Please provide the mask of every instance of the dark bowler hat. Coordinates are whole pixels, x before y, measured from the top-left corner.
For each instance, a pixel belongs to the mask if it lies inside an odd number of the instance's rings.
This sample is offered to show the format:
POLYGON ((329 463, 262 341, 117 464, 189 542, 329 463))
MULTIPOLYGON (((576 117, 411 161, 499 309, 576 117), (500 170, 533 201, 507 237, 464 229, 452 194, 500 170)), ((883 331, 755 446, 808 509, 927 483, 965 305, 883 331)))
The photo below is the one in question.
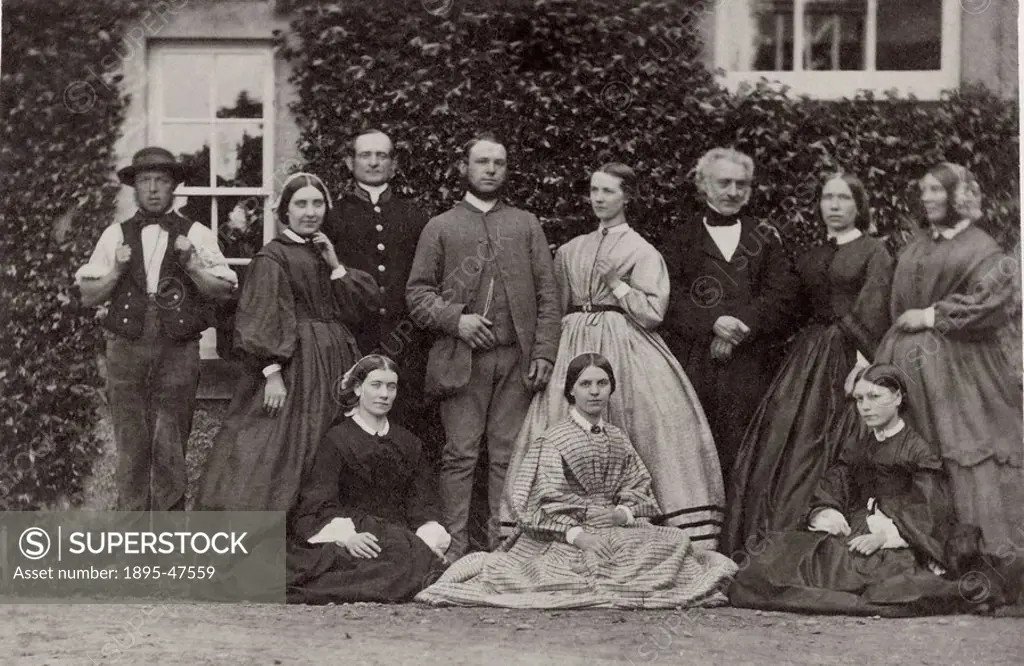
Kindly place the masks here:
POLYGON ((176 184, 184 181, 188 172, 185 166, 175 160, 171 152, 161 147, 152 146, 141 149, 133 155, 132 164, 117 171, 120 181, 125 185, 134 186, 134 179, 138 172, 145 170, 163 170, 169 172, 175 180, 176 184))

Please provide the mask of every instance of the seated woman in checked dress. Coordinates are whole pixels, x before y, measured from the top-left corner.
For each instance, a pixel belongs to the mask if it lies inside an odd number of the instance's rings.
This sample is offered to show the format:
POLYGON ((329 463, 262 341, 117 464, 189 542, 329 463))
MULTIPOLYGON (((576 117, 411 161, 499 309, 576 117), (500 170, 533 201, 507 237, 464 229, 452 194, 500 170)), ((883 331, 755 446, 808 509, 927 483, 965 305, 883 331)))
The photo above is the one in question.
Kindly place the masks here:
POLYGON ((622 430, 603 421, 602 414, 615 387, 615 377, 608 360, 596 353, 583 353, 568 364, 563 394, 573 406, 568 418, 548 429, 529 449, 514 480, 511 505, 517 519, 518 529, 497 553, 473 553, 460 559, 437 582, 417 595, 415 600, 440 605, 481 605, 514 608, 662 608, 719 604, 737 565, 718 552, 694 548, 686 534, 677 528, 652 526, 648 519, 662 512, 652 491, 650 474, 622 430))

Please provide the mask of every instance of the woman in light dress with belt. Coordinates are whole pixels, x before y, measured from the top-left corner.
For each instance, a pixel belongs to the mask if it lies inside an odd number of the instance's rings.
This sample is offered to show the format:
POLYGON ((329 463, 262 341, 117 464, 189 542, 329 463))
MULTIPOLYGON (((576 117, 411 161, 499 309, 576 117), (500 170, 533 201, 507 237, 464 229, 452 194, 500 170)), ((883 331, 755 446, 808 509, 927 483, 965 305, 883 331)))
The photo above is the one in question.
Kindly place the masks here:
MULTIPOLYGON (((662 255, 626 222, 625 207, 635 194, 636 174, 628 165, 609 162, 593 173, 590 182, 590 202, 600 224, 593 232, 576 237, 558 249, 554 264, 563 315, 561 339, 549 387, 535 396, 514 447, 507 478, 512 480, 529 446, 552 425, 565 419, 571 406, 561 391, 569 360, 586 350, 603 354, 617 370, 621 389, 612 395, 607 408, 606 420, 624 429, 653 478, 653 490, 663 513, 655 522, 682 529, 696 547, 716 549, 724 510, 724 491, 717 453, 705 416, 688 378, 655 329, 660 325, 669 303, 669 278, 662 255)), ((509 508, 511 484, 507 484, 502 509, 502 528, 506 533, 514 526, 509 508)))

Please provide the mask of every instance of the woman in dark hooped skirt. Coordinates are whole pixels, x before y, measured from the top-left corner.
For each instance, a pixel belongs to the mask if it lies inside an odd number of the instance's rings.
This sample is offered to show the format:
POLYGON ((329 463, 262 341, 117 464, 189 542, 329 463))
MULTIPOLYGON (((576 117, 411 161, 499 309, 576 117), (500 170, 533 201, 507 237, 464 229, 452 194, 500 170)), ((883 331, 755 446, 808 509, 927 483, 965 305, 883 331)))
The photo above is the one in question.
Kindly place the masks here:
POLYGON ((276 210, 282 233, 263 248, 253 260, 237 309, 235 343, 246 365, 200 480, 196 510, 287 511, 293 507, 301 481, 326 430, 342 416, 342 406, 334 393, 345 371, 359 357, 355 341, 347 326, 376 304, 378 286, 367 273, 341 265, 331 241, 319 230, 332 203, 325 184, 314 174, 298 173, 286 180, 276 210))
POLYGON ((955 525, 955 513, 942 463, 934 448, 904 422, 907 390, 899 369, 891 365, 872 365, 862 372, 853 388, 857 409, 869 434, 850 439, 836 463, 829 468, 813 495, 803 528, 771 536, 763 542, 763 551, 749 560, 749 566, 740 569, 728 593, 733 606, 817 613, 871 614, 898 616, 957 611, 966 607, 958 581, 946 573, 951 569, 945 547, 955 525))
POLYGON ((405 602, 439 577, 447 565, 443 555, 450 544, 450 534, 437 522, 440 514, 434 486, 434 476, 420 439, 388 419, 398 388, 397 366, 392 360, 379 354, 362 358, 343 378, 343 392, 355 405, 344 420, 326 433, 311 471, 304 482, 293 517, 287 561, 287 598, 290 603, 405 602))
POLYGON ((894 264, 882 241, 867 234, 872 221, 867 193, 860 180, 849 174, 834 174, 822 182, 819 192, 819 212, 830 242, 809 250, 796 260, 801 286, 804 326, 748 426, 732 470, 722 470, 730 484, 726 524, 723 532, 727 555, 755 551, 758 543, 769 535, 797 527, 822 474, 841 452, 844 441, 858 426, 856 413, 850 407, 843 385, 860 358, 865 368, 890 324, 888 308, 894 264))

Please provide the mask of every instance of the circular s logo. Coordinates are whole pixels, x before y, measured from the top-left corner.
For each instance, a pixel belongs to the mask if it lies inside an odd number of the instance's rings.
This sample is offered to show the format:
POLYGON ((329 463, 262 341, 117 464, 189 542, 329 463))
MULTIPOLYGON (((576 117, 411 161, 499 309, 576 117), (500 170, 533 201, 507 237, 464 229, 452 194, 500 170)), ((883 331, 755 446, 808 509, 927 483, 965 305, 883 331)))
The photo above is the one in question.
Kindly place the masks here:
POLYGON ((31 560, 37 560, 46 556, 51 548, 51 543, 49 535, 43 529, 36 527, 31 527, 23 531, 19 539, 19 548, 23 556, 31 560))

